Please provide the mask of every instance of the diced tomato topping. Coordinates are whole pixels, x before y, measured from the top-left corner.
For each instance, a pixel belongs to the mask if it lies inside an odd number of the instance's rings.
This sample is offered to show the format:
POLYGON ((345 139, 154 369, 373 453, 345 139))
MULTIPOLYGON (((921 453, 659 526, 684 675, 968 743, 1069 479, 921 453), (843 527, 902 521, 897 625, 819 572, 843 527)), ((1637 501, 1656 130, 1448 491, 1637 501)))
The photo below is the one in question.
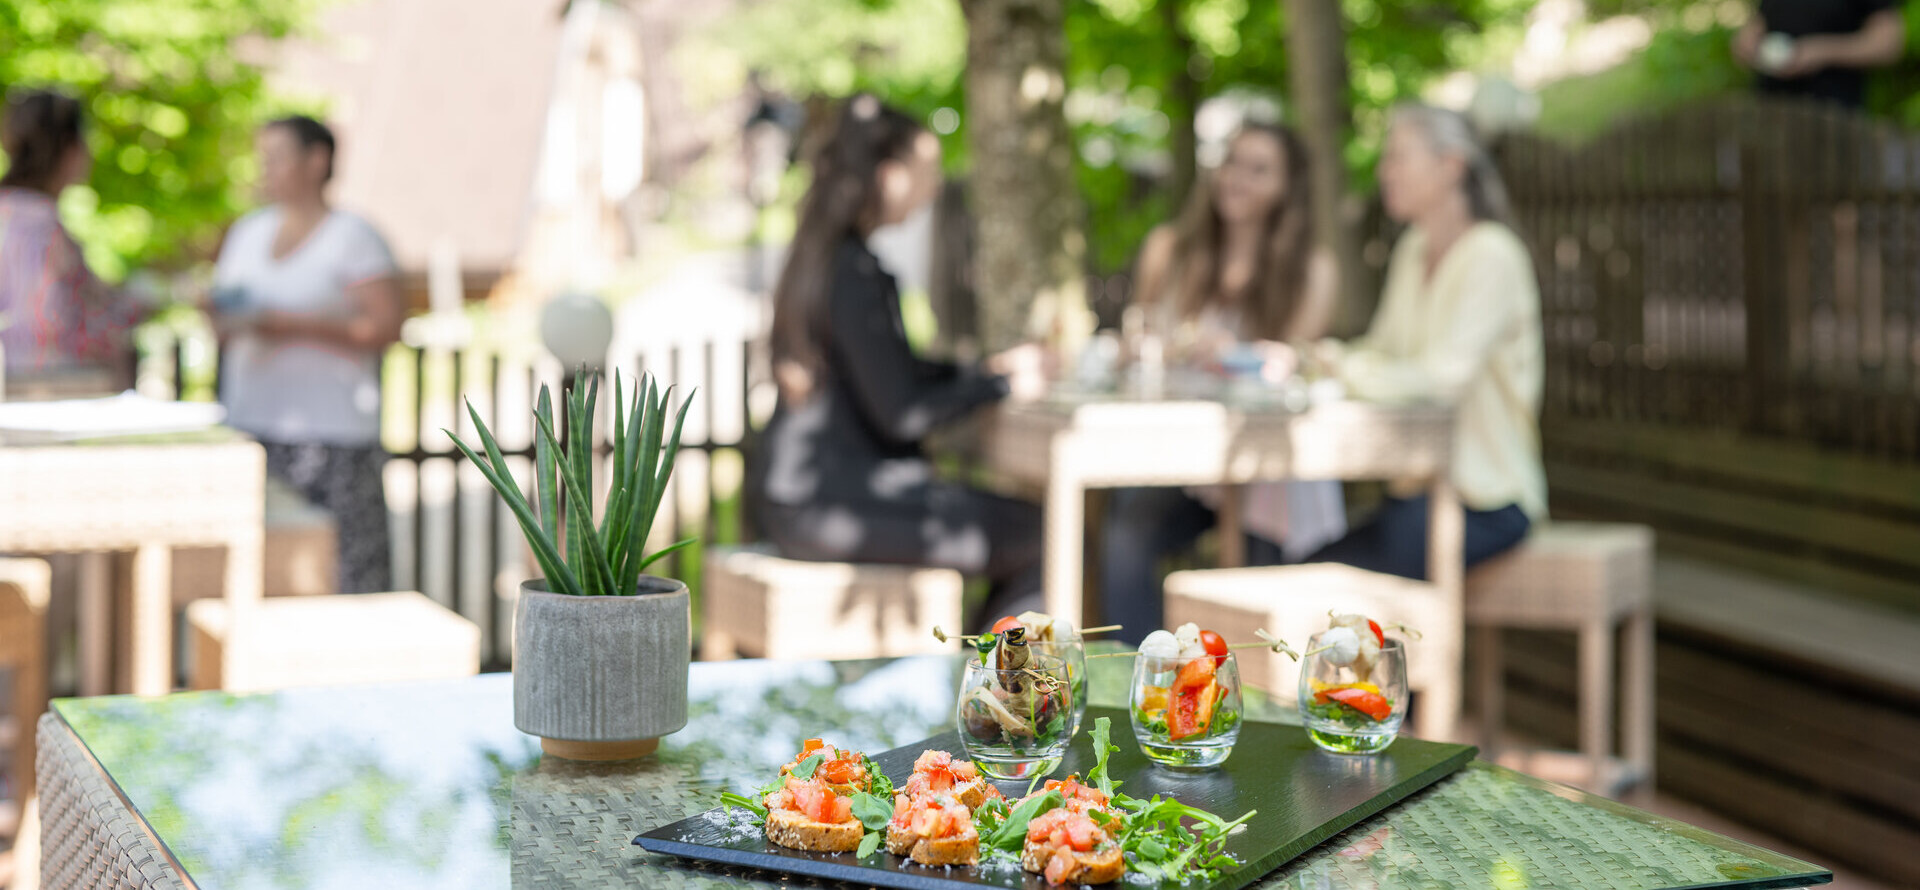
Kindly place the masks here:
POLYGON ((1070 821, 1067 826, 1068 843, 1074 850, 1082 852, 1091 851, 1098 842, 1100 832, 1090 819, 1083 817, 1070 821))
POLYGON ((950 752, 930 749, 923 752, 917 759, 914 765, 915 772, 923 772, 948 768, 952 762, 952 756, 950 752))
POLYGON ((917 810, 913 815, 911 828, 914 833, 924 837, 939 837, 944 827, 945 815, 941 809, 934 807, 917 810))
POLYGON ((1024 625, 1012 616, 1007 616, 998 620, 992 627, 990 633, 997 634, 1003 633, 1012 628, 1024 628, 1024 625))
POLYGON ((852 817, 852 804, 850 799, 833 794, 830 804, 826 811, 828 818, 824 818, 819 821, 837 824, 849 821, 852 817))
POLYGON ((839 784, 850 784, 865 779, 865 769, 857 760, 841 759, 824 762, 815 774, 830 783, 839 784))
POLYGON ((1066 810, 1057 808, 1041 814, 1030 820, 1028 828, 1028 841, 1038 841, 1049 837, 1052 833, 1066 818, 1069 814, 1066 810))
POLYGON ((806 739, 798 759, 804 759, 815 751, 825 747, 824 740, 819 738, 806 739))
POLYGON ((964 761, 950 765, 949 771, 957 781, 964 783, 973 781, 978 778, 977 766, 969 761, 964 761))
POLYGON ((910 827, 913 808, 909 796, 902 794, 896 796, 894 812, 890 821, 891 825, 904 829, 910 827))

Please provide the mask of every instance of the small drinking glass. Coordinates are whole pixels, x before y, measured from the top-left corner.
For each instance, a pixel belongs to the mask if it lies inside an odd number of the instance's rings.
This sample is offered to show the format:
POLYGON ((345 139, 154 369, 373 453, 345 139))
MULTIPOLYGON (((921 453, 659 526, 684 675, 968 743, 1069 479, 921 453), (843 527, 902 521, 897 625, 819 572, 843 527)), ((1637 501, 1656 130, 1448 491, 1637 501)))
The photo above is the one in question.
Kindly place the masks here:
POLYGON ((1029 641, 1028 646, 1035 654, 1059 658, 1064 662, 1068 673, 1071 698, 1071 716, 1069 726, 1069 738, 1076 736, 1085 721, 1085 715, 1088 705, 1087 668, 1083 641, 1076 632, 1071 638, 1051 641, 1029 641))
POLYGON ((1310 642, 1299 673, 1298 706, 1302 720, 1315 744, 1327 751, 1346 754, 1363 754, 1381 751, 1393 742, 1405 717, 1408 699, 1404 648, 1399 640, 1387 640, 1370 666, 1357 659, 1344 667, 1326 659, 1326 653, 1312 651, 1321 648, 1321 635, 1315 635, 1310 642))
POLYGON ((1226 761, 1237 739, 1243 714, 1237 659, 1230 653, 1223 656, 1205 655, 1190 659, 1139 656, 1135 657, 1130 708, 1134 734, 1145 756, 1156 762, 1176 768, 1208 768, 1226 761))
POLYGON ((1026 668, 1003 670, 983 664, 976 657, 966 660, 956 711, 956 723, 963 749, 986 776, 1002 780, 1023 780, 1053 772, 1060 765, 1071 738, 1072 710, 1071 680, 1066 662, 1058 656, 1033 653, 1026 668))

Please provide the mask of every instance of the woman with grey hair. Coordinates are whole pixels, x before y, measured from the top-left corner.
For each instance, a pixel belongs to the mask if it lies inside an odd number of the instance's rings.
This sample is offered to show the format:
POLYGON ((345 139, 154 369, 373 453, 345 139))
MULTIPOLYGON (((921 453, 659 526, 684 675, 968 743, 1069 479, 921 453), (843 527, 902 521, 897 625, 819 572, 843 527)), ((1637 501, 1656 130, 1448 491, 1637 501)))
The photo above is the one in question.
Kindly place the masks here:
MULTIPOLYGON (((1387 214, 1409 227, 1392 254, 1379 311, 1365 337, 1348 344, 1324 343, 1319 354, 1356 397, 1389 403, 1439 402, 1456 408, 1452 481, 1465 506, 1465 559, 1469 566, 1505 551, 1523 540, 1531 523, 1546 516, 1546 495, 1537 419, 1544 380, 1539 288, 1528 250, 1508 224, 1508 201, 1498 171, 1460 114, 1413 104, 1395 110, 1377 173, 1387 214)), ((1379 514, 1308 560, 1342 563, 1416 579, 1427 578, 1427 498, 1397 484, 1379 514)))

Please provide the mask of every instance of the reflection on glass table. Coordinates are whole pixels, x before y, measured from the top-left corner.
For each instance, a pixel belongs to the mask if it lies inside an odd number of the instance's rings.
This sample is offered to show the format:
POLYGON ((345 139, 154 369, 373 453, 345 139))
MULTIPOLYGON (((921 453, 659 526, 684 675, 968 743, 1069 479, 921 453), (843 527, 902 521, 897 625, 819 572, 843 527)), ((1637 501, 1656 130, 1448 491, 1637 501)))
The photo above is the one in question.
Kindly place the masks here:
MULTIPOLYGON (((194 884, 202 888, 422 888, 724 886, 780 880, 776 875, 694 867, 629 846, 634 835, 717 806, 719 792, 755 788, 810 736, 872 753, 906 745, 951 728, 961 668, 958 655, 856 662, 729 662, 693 665, 689 724, 645 760, 603 765, 540 758, 538 743, 511 726, 511 677, 504 674, 444 682, 316 689, 244 696, 196 692, 156 699, 106 698, 56 701, 50 727, 69 726, 194 884)), ((1257 885, 1313 888, 1802 886, 1828 880, 1823 869, 1488 765, 1479 763, 1328 841, 1257 885)), ((1090 661, 1091 699, 1096 706, 1126 707, 1131 660, 1105 657, 1090 661)), ((1298 717, 1248 690, 1246 719, 1293 723, 1298 717)), ((1357 772, 1369 768, 1364 756, 1342 758, 1357 772)), ((1260 752, 1241 745, 1232 757, 1260 757, 1260 752)))

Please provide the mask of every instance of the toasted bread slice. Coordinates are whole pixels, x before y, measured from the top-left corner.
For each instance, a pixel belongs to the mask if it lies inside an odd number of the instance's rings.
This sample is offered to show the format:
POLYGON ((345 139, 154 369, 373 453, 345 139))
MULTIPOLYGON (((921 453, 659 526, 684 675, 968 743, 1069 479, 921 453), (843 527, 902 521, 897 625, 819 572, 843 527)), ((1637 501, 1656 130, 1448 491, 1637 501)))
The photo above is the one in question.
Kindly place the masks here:
POLYGON ((922 839, 909 829, 889 823, 885 840, 885 845, 888 852, 898 856, 908 856, 922 839))
POLYGON ((777 845, 798 850, 818 852, 853 852, 857 850, 864 834, 864 826, 857 820, 834 824, 818 822, 795 810, 781 809, 769 811, 766 821, 766 834, 769 841, 777 845))
POLYGON ((886 847, 890 853, 911 858, 915 862, 928 866, 975 865, 979 860, 979 837, 970 824, 955 836, 939 838, 926 838, 900 826, 890 825, 886 837, 886 847))
POLYGON ((1071 865, 1059 879, 1058 883, 1073 883, 1086 885, 1110 883, 1121 877, 1125 868, 1123 854, 1117 844, 1087 852, 1078 852, 1066 847, 1057 847, 1044 841, 1029 840, 1023 849, 1022 864, 1026 871, 1037 874, 1046 874, 1050 861, 1056 856, 1070 857, 1071 865))
POLYGON ((970 810, 976 809, 984 805, 988 798, 988 790, 989 786, 985 778, 981 777, 963 784, 956 784, 949 793, 960 803, 970 810))
POLYGON ((979 837, 970 827, 963 833, 953 837, 920 840, 911 850, 910 857, 915 862, 929 866, 976 865, 979 860, 979 837))

